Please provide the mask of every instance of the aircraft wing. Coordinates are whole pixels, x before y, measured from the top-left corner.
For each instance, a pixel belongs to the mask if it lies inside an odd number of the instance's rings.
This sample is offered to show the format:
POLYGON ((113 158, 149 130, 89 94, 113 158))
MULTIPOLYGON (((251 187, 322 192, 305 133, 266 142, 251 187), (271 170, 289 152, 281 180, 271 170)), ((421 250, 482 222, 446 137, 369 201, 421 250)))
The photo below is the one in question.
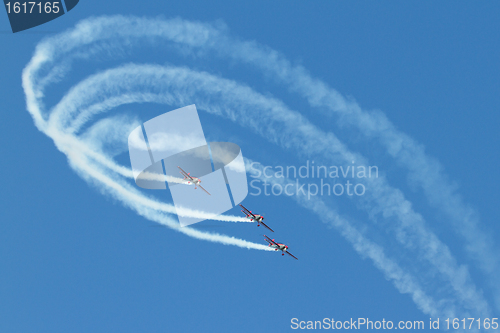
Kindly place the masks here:
POLYGON ((179 166, 177 167, 181 170, 180 172, 183 176, 192 180, 193 180, 193 178, 181 168, 179 166))
POLYGON ((265 238, 268 243, 276 245, 279 249, 281 247, 275 242, 267 236, 265 234, 264 236, 265 238))
POLYGON ((197 186, 199 187, 209 195, 212 195, 200 185, 198 184, 197 186))
POLYGON ((297 260, 299 259, 297 258, 289 252, 287 251, 283 251, 285 252, 289 255, 297 260))
POLYGON ((261 224, 268 229, 273 232, 275 231, 273 230, 264 223, 261 221, 260 224, 261 224))
POLYGON ((240 203, 240 205, 243 209, 245 214, 253 216, 255 219, 255 215, 252 213, 246 208, 242 205, 240 203))

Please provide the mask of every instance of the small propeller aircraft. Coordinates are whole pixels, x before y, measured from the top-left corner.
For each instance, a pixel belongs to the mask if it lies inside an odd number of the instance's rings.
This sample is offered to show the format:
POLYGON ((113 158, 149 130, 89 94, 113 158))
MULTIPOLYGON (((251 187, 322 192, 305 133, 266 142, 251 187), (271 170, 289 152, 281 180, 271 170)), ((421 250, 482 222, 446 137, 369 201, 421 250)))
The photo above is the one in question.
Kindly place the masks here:
POLYGON ((194 177, 190 176, 190 173, 186 173, 183 169, 178 166, 178 167, 181 171, 179 172, 184 176, 183 180, 187 180, 186 184, 191 184, 195 185, 195 189, 197 188, 196 186, 198 186, 199 187, 209 195, 211 194, 200 185, 201 181, 199 178, 194 177))
POLYGON ((242 205, 241 204, 239 205, 243 208, 242 212, 246 215, 246 217, 252 221, 254 220, 258 223, 258 227, 261 224, 268 229, 273 232, 275 232, 262 221, 265 218, 261 215, 258 215, 254 214, 242 205))
POLYGON ((297 260, 299 260, 289 252, 288 251, 288 247, 287 245, 275 242, 274 239, 270 239, 268 236, 264 235, 265 239, 269 244, 270 247, 275 248, 275 251, 280 250, 282 251, 282 255, 284 255, 284 253, 286 253, 297 260))

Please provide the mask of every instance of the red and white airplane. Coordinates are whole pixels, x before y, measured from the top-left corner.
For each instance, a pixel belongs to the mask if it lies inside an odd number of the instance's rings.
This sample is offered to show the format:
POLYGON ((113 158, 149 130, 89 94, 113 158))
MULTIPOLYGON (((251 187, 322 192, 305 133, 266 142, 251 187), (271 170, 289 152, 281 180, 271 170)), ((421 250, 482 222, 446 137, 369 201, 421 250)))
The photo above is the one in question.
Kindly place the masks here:
POLYGON ((201 181, 199 178, 194 177, 190 176, 190 173, 186 173, 183 169, 178 166, 178 167, 181 171, 179 172, 184 176, 183 180, 187 180, 186 183, 195 185, 195 189, 197 188, 196 186, 198 186, 209 195, 211 194, 207 191, 200 185, 201 181))
POLYGON ((270 239, 268 236, 264 235, 265 239, 269 244, 270 247, 275 248, 275 251, 280 250, 282 251, 282 255, 284 255, 284 253, 286 253, 292 257, 298 260, 298 259, 289 252, 288 251, 288 247, 287 245, 275 242, 274 239, 270 239))
POLYGON ((261 215, 258 215, 254 214, 243 206, 243 205, 240 204, 240 205, 243 209, 242 211, 246 216, 248 218, 252 221, 254 220, 258 223, 258 227, 261 224, 268 229, 273 232, 275 232, 262 221, 265 218, 261 215))

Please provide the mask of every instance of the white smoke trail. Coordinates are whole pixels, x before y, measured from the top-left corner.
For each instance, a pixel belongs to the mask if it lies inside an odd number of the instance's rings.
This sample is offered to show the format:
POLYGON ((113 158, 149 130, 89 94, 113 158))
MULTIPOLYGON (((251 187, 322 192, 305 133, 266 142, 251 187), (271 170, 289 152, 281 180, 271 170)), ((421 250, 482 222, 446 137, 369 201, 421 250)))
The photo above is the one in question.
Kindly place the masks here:
POLYGON ((500 309, 500 286, 497 281, 500 274, 500 251, 495 243, 492 234, 485 231, 479 220, 478 214, 471 206, 466 203, 445 174, 443 166, 434 158, 427 155, 423 146, 407 135, 398 130, 381 111, 364 111, 353 99, 347 99, 340 93, 320 80, 312 77, 307 70, 300 66, 294 66, 280 53, 253 42, 241 42, 233 40, 225 34, 221 34, 218 45, 224 45, 224 48, 220 47, 218 52, 224 52, 224 56, 245 62, 262 70, 269 78, 288 85, 291 92, 296 93, 306 98, 311 106, 320 110, 326 109, 332 111, 338 117, 340 125, 348 126, 352 129, 356 129, 368 139, 376 139, 399 164, 408 170, 411 183, 421 188, 429 204, 441 210, 449 218, 437 220, 451 226, 456 234, 462 237, 465 242, 465 251, 468 256, 475 261, 489 279, 490 287, 495 290, 494 296, 497 309, 500 309))
MULTIPOLYGON (((395 286, 401 293, 410 294, 417 307, 423 312, 431 316, 443 316, 451 318, 455 317, 457 313, 455 309, 450 307, 445 306, 427 294, 414 276, 388 257, 383 248, 371 241, 359 230, 351 224, 334 210, 328 207, 319 197, 300 194, 292 197, 302 206, 307 208, 314 212, 322 222, 333 227, 340 232, 353 247, 362 257, 371 259, 375 266, 382 271, 385 277, 393 282, 395 286)), ((247 168, 250 172, 251 177, 272 184, 279 184, 283 188, 288 185, 293 189, 296 185, 296 183, 286 178, 279 178, 264 176, 263 167, 261 166, 256 168, 252 165, 256 163, 246 158, 245 161, 247 168)), ((291 189, 291 193, 295 192, 291 189)))
MULTIPOLYGON (((257 131, 265 131, 267 136, 280 143, 278 134, 270 135, 268 127, 263 130, 262 123, 268 124, 286 119, 286 129, 279 134, 287 136, 287 144, 293 144, 304 150, 316 149, 322 152, 328 152, 333 145, 344 159, 353 159, 360 161, 365 160, 356 154, 352 153, 331 134, 322 133, 296 112, 289 110, 278 101, 263 97, 249 88, 228 80, 221 79, 205 73, 195 72, 185 68, 166 67, 154 65, 136 65, 130 64, 94 75, 75 86, 55 108, 50 119, 56 123, 62 122, 69 125, 72 131, 77 131, 84 123, 81 119, 89 119, 96 114, 106 111, 109 104, 108 100, 112 100, 115 106, 126 103, 150 101, 161 103, 167 101, 174 104, 182 103, 174 96, 180 96, 196 102, 203 109, 210 110, 217 107, 216 112, 236 109, 228 101, 237 103, 243 111, 231 113, 230 117, 241 120, 247 124, 251 124, 252 118, 259 118, 263 122, 251 126, 257 131), (71 98, 77 98, 81 110, 77 118, 77 126, 62 110, 74 104, 71 98), (210 96, 217 92, 224 92, 214 106, 199 96, 210 96), (108 97, 101 97, 99 107, 92 104, 96 92, 108 97), (146 92, 154 87, 158 91, 156 95, 146 92), (249 109, 262 110, 251 113, 247 113, 249 109), (108 82, 116 82, 112 87, 108 82), (193 87, 188 91, 187 86, 193 87)), ((396 215, 402 222, 393 230, 399 242, 405 246, 412 246, 411 250, 421 254, 451 285, 466 308, 477 308, 480 313, 488 313, 488 306, 471 281, 466 268, 458 266, 447 247, 439 241, 437 237, 425 227, 422 217, 411 210, 411 206, 398 191, 393 190, 381 180, 373 180, 372 188, 377 191, 373 197, 377 200, 376 204, 383 207, 386 215, 396 215)))
MULTIPOLYGON (((86 149, 80 150, 82 143, 72 135, 65 134, 55 131, 48 131, 46 134, 52 138, 60 150, 66 154, 71 165, 83 178, 91 182, 98 182, 100 188, 142 216, 192 237, 204 240, 251 249, 256 249, 270 251, 267 246, 250 242, 232 237, 213 233, 203 232, 187 227, 180 227, 178 223, 170 217, 163 213, 176 214, 176 209, 171 205, 167 204, 148 198, 138 190, 111 174, 107 173, 98 165, 90 161, 85 153, 86 149)), ((219 216, 211 219, 222 221, 236 222, 246 221, 240 217, 226 216, 219 216)), ((184 214, 191 217, 207 217, 207 213, 185 209, 184 214)), ((107 164, 112 164, 113 162, 107 160, 107 164)), ((102 155, 100 159, 106 159, 102 155)))
MULTIPOLYGON (((146 37, 161 37, 164 41, 187 47, 191 50, 213 51, 224 57, 232 57, 279 73, 277 77, 288 83, 299 77, 305 80, 290 86, 309 99, 311 105, 328 104, 333 110, 341 111, 352 107, 339 94, 307 76, 307 72, 300 68, 293 68, 277 53, 253 43, 240 42, 229 38, 223 29, 177 19, 168 21, 131 18, 118 16, 85 20, 74 29, 43 42, 38 45, 34 56, 23 72, 23 86, 25 90, 28 108, 38 128, 53 138, 59 135, 76 135, 93 116, 124 104, 144 102, 151 102, 182 106, 195 102, 200 109, 236 120, 243 121, 256 132, 285 148, 298 149, 304 156, 317 156, 326 161, 349 162, 353 160, 366 164, 366 160, 358 154, 351 152, 331 133, 323 133, 296 112, 290 110, 279 101, 261 95, 243 85, 202 72, 196 72, 186 68, 131 64, 99 73, 88 78, 73 87, 49 113, 45 112, 42 100, 45 86, 63 78, 73 59, 88 57, 99 50, 108 50, 122 40, 133 46, 134 39, 146 37), (64 56, 64 65, 52 65, 64 56), (328 96, 320 98, 312 92, 328 96), (280 128, 279 134, 275 127, 280 128)), ((489 309, 480 292, 476 290, 466 269, 458 264, 447 247, 427 228, 422 217, 416 213, 400 191, 390 187, 384 179, 370 180, 374 192, 366 201, 366 210, 382 210, 386 216, 393 217, 397 222, 395 226, 389 226, 396 240, 430 265, 452 288, 459 302, 466 309, 482 314, 489 314, 489 309)), ((117 172, 123 176, 129 171, 103 156, 88 154, 89 158, 101 163, 107 171, 93 177, 105 185, 104 190, 111 191, 127 205, 144 215, 156 221, 162 216, 152 216, 151 210, 165 206, 142 202, 146 206, 135 207, 131 201, 137 199, 130 190, 133 196, 123 196, 124 185, 100 176, 109 176, 109 171, 117 172)), ((418 286, 413 283, 407 283, 413 291, 413 299, 422 310, 428 301, 415 296, 421 294, 418 286)), ((391 277, 393 269, 391 261, 374 259, 376 266, 391 277)), ((91 169, 80 170, 83 177, 88 178, 92 170, 89 160, 85 158, 84 166, 91 169)), ((64 151, 62 142, 54 139, 60 150, 64 151)), ((347 239, 360 237, 343 234, 347 239)), ((393 278, 395 285, 399 290, 398 279, 393 278)), ((355 247, 362 248, 361 243, 353 243, 355 247)), ((431 312, 438 307, 433 307, 426 310, 431 312)), ((334 218, 329 212, 326 216, 334 218)))
MULTIPOLYGON (((31 114, 37 127, 48 136, 53 139, 57 148, 67 156, 70 164, 84 179, 95 184, 104 191, 141 215, 153 221, 160 223, 194 238, 250 249, 272 251, 266 246, 219 234, 199 231, 188 227, 181 228, 168 214, 173 214, 177 213, 185 216, 207 218, 230 222, 249 222, 245 218, 233 216, 219 216, 214 218, 204 212, 187 209, 176 210, 173 206, 147 197, 122 180, 118 179, 116 175, 120 175, 129 178, 133 178, 131 170, 116 164, 111 159, 96 151, 79 138, 66 131, 60 123, 46 120, 43 112, 44 106, 42 99, 44 95, 43 90, 46 85, 54 80, 54 75, 50 74, 45 77, 38 77, 39 72, 46 63, 50 61, 53 54, 45 53, 43 46, 36 53, 23 72, 23 86, 26 96, 28 110, 31 114), (110 170, 115 172, 115 177, 109 173, 110 170)), ((59 69, 55 69, 60 73, 59 69)))

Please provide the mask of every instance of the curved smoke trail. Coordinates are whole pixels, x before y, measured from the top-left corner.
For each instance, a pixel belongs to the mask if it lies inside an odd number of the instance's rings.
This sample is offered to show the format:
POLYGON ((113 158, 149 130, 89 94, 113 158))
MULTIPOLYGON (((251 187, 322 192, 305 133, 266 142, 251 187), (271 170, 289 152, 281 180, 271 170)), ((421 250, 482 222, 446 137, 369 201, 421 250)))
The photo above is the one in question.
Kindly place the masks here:
MULTIPOLYGON (((84 79, 71 88, 55 106, 46 109, 43 101, 45 88, 65 78, 73 63, 147 42, 167 43, 183 55, 228 58, 256 67, 301 95, 314 107, 326 106, 339 115, 343 123, 355 127, 368 137, 379 139, 397 161, 402 162, 419 182, 430 201, 434 201, 426 176, 431 176, 427 168, 416 170, 410 167, 417 159, 420 165, 431 165, 434 161, 418 151, 418 145, 402 133, 397 132, 383 115, 367 113, 354 103, 346 101, 340 94, 320 81, 313 79, 302 67, 294 67, 279 53, 252 42, 242 42, 230 36, 224 27, 181 20, 164 20, 114 16, 84 20, 73 29, 41 42, 22 74, 28 109, 38 128, 53 139, 58 149, 67 155, 72 167, 87 181, 98 184, 101 189, 145 217, 197 238, 261 250, 267 247, 222 235, 201 232, 187 228, 179 228, 167 215, 174 212, 172 206, 147 197, 127 182, 131 175, 130 170, 114 162, 111 154, 102 148, 102 141, 116 139, 139 124, 136 120, 123 117, 109 117, 90 124, 94 118, 121 105, 133 103, 161 103, 179 107, 194 103, 201 110, 239 122, 244 122, 255 132, 281 147, 298 151, 303 156, 314 157, 327 163, 350 163, 351 159, 368 166, 368 159, 352 151, 333 134, 321 131, 298 112, 291 110, 280 100, 262 95, 246 85, 208 73, 184 67, 132 63, 98 72, 84 79), (116 127, 124 132, 119 136, 116 127)), ((381 245, 377 245, 320 200, 302 203, 338 229, 360 254, 369 258, 402 293, 410 293, 417 306, 425 313, 451 317, 461 314, 487 316, 491 310, 481 291, 477 290, 466 267, 459 264, 449 249, 427 226, 422 216, 416 212, 401 191, 390 186, 384 177, 368 180, 373 191, 363 199, 363 209, 369 213, 379 211, 396 222, 385 226, 399 246, 414 254, 420 266, 425 267, 429 275, 438 275, 447 287, 446 292, 450 299, 443 298, 438 291, 413 273, 387 257, 381 245), (429 293, 438 293, 437 301, 429 293)), ((488 261, 487 274, 495 274, 498 258, 490 254, 492 243, 467 216, 459 219, 466 228, 484 240, 481 248, 476 241, 464 235, 472 257, 477 258, 482 253, 486 259, 478 259, 481 265, 488 261)), ((449 200, 435 203, 445 211, 451 211, 450 205, 461 205, 458 196, 450 191, 448 184, 439 183, 440 190, 449 200)), ((235 217, 220 217, 226 221, 241 221, 235 217)), ((203 214, 190 211, 185 214, 203 214)))

